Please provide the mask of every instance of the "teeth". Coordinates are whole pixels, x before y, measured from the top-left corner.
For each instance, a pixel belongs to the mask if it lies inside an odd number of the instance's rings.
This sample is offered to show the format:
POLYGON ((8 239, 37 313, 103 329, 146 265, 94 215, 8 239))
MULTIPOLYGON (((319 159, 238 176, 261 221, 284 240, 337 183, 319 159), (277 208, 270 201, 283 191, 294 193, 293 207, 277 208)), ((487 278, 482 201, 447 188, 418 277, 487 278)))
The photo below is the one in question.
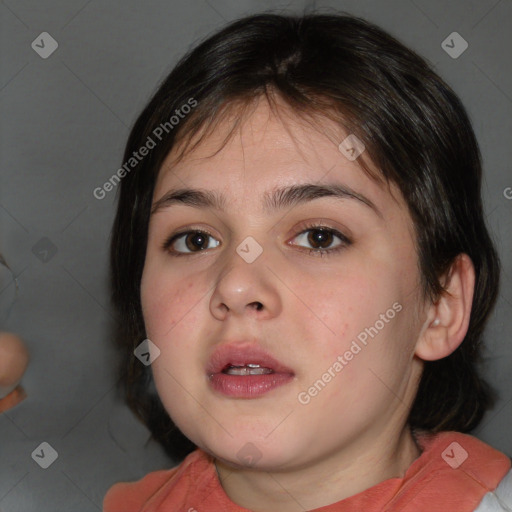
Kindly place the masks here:
POLYGON ((230 366, 223 372, 229 375, 245 376, 246 375, 261 375, 274 373, 272 369, 263 367, 259 366, 261 365, 255 364, 250 363, 244 366, 230 366))

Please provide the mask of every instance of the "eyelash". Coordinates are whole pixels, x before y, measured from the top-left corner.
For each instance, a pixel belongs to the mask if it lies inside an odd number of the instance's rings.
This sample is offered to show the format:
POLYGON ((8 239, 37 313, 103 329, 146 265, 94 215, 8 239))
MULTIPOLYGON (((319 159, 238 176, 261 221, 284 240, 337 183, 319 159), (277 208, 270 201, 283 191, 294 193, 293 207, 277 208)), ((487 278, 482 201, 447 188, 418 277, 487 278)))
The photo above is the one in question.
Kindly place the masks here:
MULTIPOLYGON (((331 249, 310 249, 304 248, 310 255, 322 257, 329 256, 339 252, 352 244, 352 241, 346 236, 337 230, 321 224, 307 224, 301 228, 300 232, 296 234, 293 238, 295 238, 308 232, 309 231, 321 231, 325 233, 333 234, 341 240, 341 244, 331 249)), ((163 243, 162 248, 170 253, 174 257, 189 256, 203 252, 205 249, 189 253, 182 253, 170 250, 170 248, 174 242, 185 235, 194 234, 200 234, 215 238, 212 234, 205 230, 201 229, 192 229, 180 232, 172 235, 163 243)))

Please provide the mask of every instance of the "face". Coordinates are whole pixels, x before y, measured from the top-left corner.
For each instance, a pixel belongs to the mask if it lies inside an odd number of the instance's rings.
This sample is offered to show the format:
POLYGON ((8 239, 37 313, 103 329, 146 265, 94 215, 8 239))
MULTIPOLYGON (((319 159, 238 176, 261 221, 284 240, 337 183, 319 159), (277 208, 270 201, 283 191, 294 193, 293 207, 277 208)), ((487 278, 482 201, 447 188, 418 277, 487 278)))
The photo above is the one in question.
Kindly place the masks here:
MULTIPOLYGON (((414 245, 412 222, 399 192, 370 180, 355 160, 349 160, 337 146, 347 135, 340 132, 337 142, 290 114, 282 119, 271 114, 268 105, 262 100, 226 145, 214 156, 232 125, 226 122, 176 165, 173 149, 160 170, 155 189, 141 293, 147 336, 161 351, 151 366, 159 395, 173 421, 195 444, 229 464, 269 469, 301 467, 373 441, 391 427, 402 428, 415 392, 419 371, 414 352, 421 326, 418 260, 414 245), (201 189, 225 198, 216 207, 193 200, 170 198, 170 192, 185 189, 201 189), (277 190, 306 186, 338 187, 339 195, 316 193, 277 194, 277 190)), ((327 119, 323 125, 336 129, 327 119)))

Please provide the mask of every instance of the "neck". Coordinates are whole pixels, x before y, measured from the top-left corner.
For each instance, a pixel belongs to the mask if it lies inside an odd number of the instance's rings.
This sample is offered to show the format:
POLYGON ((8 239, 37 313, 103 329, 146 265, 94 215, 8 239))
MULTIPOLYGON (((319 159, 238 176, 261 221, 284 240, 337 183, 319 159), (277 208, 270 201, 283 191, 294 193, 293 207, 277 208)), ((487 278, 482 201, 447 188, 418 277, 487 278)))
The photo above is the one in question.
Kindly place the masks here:
POLYGON ((332 504, 359 493, 389 478, 402 477, 413 461, 421 454, 409 429, 405 428, 390 439, 389 434, 385 432, 377 439, 373 432, 368 432, 368 437, 360 439, 357 444, 338 451, 317 461, 312 465, 286 471, 282 469, 278 472, 258 471, 254 469, 236 469, 219 460, 216 461, 217 474, 225 492, 234 503, 256 512, 267 512, 277 510, 284 512, 294 512, 299 509, 310 510, 332 504))

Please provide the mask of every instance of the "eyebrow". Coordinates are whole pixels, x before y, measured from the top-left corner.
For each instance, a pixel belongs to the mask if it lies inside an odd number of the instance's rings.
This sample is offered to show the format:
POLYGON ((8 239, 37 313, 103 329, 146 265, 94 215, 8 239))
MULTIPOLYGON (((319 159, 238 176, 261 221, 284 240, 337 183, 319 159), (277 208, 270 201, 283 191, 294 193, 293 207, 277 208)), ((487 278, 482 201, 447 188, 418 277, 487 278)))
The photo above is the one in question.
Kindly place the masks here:
MULTIPOLYGON (((382 214, 373 202, 363 195, 344 185, 333 183, 320 185, 311 183, 302 184, 279 188, 273 191, 265 193, 263 197, 264 211, 269 214, 287 207, 291 207, 325 197, 332 197, 343 200, 350 199, 358 201, 373 210, 379 217, 383 218, 382 214)), ((176 190, 170 190, 152 206, 151 216, 162 209, 167 208, 175 204, 182 204, 199 209, 210 208, 224 212, 228 200, 224 194, 204 189, 181 188, 176 190)))

